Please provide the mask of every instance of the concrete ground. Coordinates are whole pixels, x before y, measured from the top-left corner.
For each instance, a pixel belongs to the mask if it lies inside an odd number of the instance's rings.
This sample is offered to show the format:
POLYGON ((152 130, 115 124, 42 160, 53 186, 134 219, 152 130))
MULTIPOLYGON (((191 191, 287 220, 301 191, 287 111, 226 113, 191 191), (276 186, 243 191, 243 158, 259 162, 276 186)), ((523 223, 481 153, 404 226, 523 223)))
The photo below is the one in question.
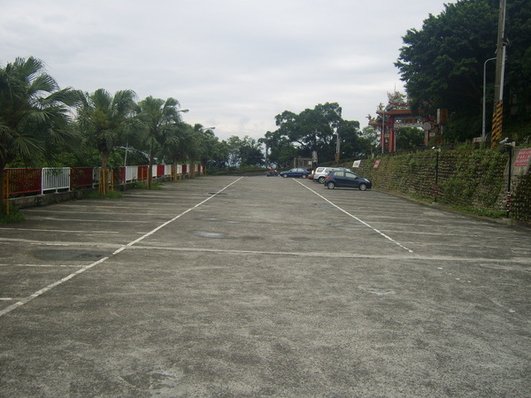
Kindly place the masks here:
POLYGON ((377 191, 329 190, 311 181, 265 177, 204 177, 175 184, 166 183, 160 191, 133 190, 118 200, 81 200, 25 210, 26 222, 0 227, 0 397, 503 397, 531 397, 531 230, 490 223, 418 205, 377 191))

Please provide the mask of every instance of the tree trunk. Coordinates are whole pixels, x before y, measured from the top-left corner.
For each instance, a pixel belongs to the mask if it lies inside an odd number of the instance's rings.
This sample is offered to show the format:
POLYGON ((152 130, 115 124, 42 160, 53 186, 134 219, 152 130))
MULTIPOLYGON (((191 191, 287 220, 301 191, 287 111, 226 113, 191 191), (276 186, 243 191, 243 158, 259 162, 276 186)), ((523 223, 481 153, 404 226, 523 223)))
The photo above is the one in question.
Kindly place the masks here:
POLYGON ((151 189, 151 184, 153 176, 152 170, 153 160, 153 149, 152 145, 150 145, 149 156, 148 175, 148 189, 151 189))
POLYGON ((5 215, 9 213, 8 211, 8 207, 9 203, 8 196, 7 198, 3 197, 9 192, 5 191, 4 190, 4 182, 6 173, 4 168, 6 164, 0 164, 0 214, 1 214, 5 215))
POLYGON ((108 176, 107 169, 109 154, 105 153, 101 153, 101 161, 100 182, 100 186, 99 190, 102 195, 106 195, 108 190, 107 187, 107 182, 108 176))

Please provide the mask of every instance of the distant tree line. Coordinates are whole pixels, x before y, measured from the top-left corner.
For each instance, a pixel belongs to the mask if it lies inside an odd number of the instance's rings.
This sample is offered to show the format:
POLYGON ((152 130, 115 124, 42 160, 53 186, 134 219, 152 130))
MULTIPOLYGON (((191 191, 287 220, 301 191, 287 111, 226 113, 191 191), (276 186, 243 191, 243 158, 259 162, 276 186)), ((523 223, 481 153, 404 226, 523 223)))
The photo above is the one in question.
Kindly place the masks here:
POLYGON ((372 128, 365 129, 361 132, 359 122, 342 119, 342 109, 338 103, 317 104, 313 109, 306 109, 298 114, 287 110, 279 114, 275 118, 277 128, 274 132, 268 131, 259 141, 266 145, 268 162, 283 167, 289 167, 294 157, 301 157, 312 158, 313 152, 317 154, 319 163, 331 162, 335 159, 338 139, 340 159, 351 159, 365 157, 375 150, 377 144, 376 133, 372 128))
MULTIPOLYGON (((408 101, 416 115, 433 120, 439 107, 449 110, 449 120, 442 138, 445 143, 463 143, 481 135, 484 61, 495 56, 498 25, 499 0, 461 0, 451 4, 446 4, 443 12, 437 16, 431 15, 424 21, 422 29, 409 29, 403 38, 403 44, 396 65, 406 88, 408 101)), ((297 114, 287 110, 276 116, 276 131, 268 131, 261 140, 269 149, 268 157, 271 162, 287 166, 294 157, 311 157, 312 151, 318 151, 319 163, 332 162, 334 158, 337 132, 340 138, 340 159, 362 158, 369 156, 377 150, 379 138, 375 130, 369 126, 360 131, 358 121, 345 121, 341 115, 341 107, 336 103, 325 103, 297 114)), ((512 0, 507 2, 506 24, 507 56, 505 75, 504 105, 504 135, 524 144, 531 142, 531 0, 512 0)), ((423 147, 423 131, 412 127, 404 127, 397 130, 397 151, 418 149, 423 147)), ((487 64, 487 130, 490 129, 493 102, 495 61, 487 64)))
POLYGON ((150 96, 138 101, 133 90, 122 90, 112 94, 102 88, 90 93, 70 88, 61 89, 55 79, 46 72, 42 61, 33 57, 17 59, 0 68, 0 188, 3 184, 4 168, 20 166, 99 166, 106 167, 123 165, 127 155, 129 164, 151 164, 155 162, 200 161, 208 167, 224 168, 234 165, 259 165, 263 162, 258 141, 248 137, 241 139, 235 136, 226 141, 219 141, 211 128, 205 128, 199 124, 191 125, 182 121, 180 103, 174 98, 161 99, 150 96))

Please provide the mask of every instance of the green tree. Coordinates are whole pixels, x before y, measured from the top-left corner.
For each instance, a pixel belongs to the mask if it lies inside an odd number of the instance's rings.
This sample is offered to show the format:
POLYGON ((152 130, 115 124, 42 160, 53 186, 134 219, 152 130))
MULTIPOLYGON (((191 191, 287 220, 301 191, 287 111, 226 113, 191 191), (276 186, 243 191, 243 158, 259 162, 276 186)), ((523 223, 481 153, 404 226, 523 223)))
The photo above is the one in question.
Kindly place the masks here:
MULTIPOLYGON (((483 67, 485 60, 495 56, 498 18, 499 1, 491 0, 461 0, 454 4, 447 4, 444 11, 438 16, 431 15, 424 22, 421 30, 410 29, 403 38, 404 45, 401 49, 396 65, 406 86, 407 94, 413 108, 424 116, 434 115, 437 108, 448 108, 450 115, 449 125, 445 130, 446 140, 460 141, 479 135, 481 126, 481 110, 483 67)), ((531 69, 531 44, 529 40, 531 36, 531 3, 527 0, 513 0, 507 4, 506 34, 510 42, 506 67, 506 75, 505 110, 512 120, 529 121, 531 117, 526 109, 531 103, 531 80, 527 71, 531 69)), ((493 69, 488 69, 489 94, 488 99, 492 99, 493 69)), ((488 108, 492 109, 492 101, 488 102, 488 108)))
MULTIPOLYGON (((131 90, 126 90, 118 91, 113 95, 103 89, 98 89, 93 94, 85 93, 83 104, 79 112, 78 119, 80 128, 88 144, 97 149, 100 155, 101 167, 104 173, 101 177, 102 181, 106 181, 106 172, 110 155, 116 146, 123 142, 123 138, 131 127, 136 108, 135 97, 135 93, 131 90)), ((100 183, 100 191, 105 194, 107 190, 107 183, 100 183)))
POLYGON ((228 153, 228 167, 238 167, 241 163, 240 149, 242 145, 242 140, 238 136, 232 135, 226 142, 228 153))
POLYGON ((263 138, 259 140, 267 146, 268 152, 268 164, 272 163, 277 165, 282 168, 287 167, 291 162, 293 158, 297 156, 297 150, 288 137, 282 135, 280 131, 277 130, 273 132, 268 131, 263 138))
MULTIPOLYGON (((365 146, 363 142, 360 138, 360 130, 358 121, 345 121, 343 120, 337 129, 340 139, 340 159, 357 159, 365 156, 365 146)), ((334 147, 334 158, 336 149, 334 147)))
POLYGON ((379 133, 374 127, 370 126, 365 126, 362 130, 359 135, 359 143, 362 148, 363 156, 373 156, 377 151, 380 144, 380 140, 379 133))
POLYGON ((276 124, 281 135, 288 137, 290 141, 296 144, 298 148, 299 155, 310 157, 313 151, 318 151, 320 157, 322 153, 327 160, 334 151, 335 140, 334 135, 335 131, 340 125, 342 121, 341 115, 342 111, 341 107, 336 103, 317 104, 313 109, 306 109, 298 115, 288 111, 276 116, 276 124))
POLYGON ((248 136, 245 136, 241 142, 239 150, 239 154, 241 165, 248 166, 260 166, 264 164, 264 156, 261 150, 259 141, 255 139, 248 136))
POLYGON ((367 148, 367 143, 360 139, 359 122, 344 120, 341 115, 343 109, 336 103, 317 104, 313 109, 307 109, 298 114, 289 111, 285 111, 275 117, 278 128, 275 132, 268 132, 263 139, 271 150, 269 160, 286 167, 295 156, 312 157, 313 150, 317 152, 320 164, 334 160, 336 151, 337 135, 339 133, 341 158, 365 157, 367 148))
POLYGON ((397 151, 399 152, 416 150, 422 148, 424 143, 424 132, 422 129, 414 127, 402 127, 397 129, 397 139, 396 137, 397 151))
POLYGON ((181 120, 178 108, 180 106, 178 101, 172 97, 165 100, 149 96, 138 103, 139 111, 139 118, 144 125, 145 129, 145 142, 147 146, 149 158, 148 177, 148 189, 151 189, 152 173, 152 164, 153 166, 156 150, 161 152, 166 140, 169 138, 172 132, 178 131, 177 127, 181 120))
POLYGON ((218 165, 223 165, 226 158, 226 154, 223 149, 219 140, 215 135, 212 128, 205 128, 200 125, 195 125, 200 128, 195 128, 199 147, 199 153, 198 158, 202 165, 212 167, 210 166, 218 167, 218 165))
MULTIPOLYGON (((33 158, 41 156, 48 150, 70 138, 72 133, 69 124, 71 120, 71 107, 78 105, 81 97, 79 92, 70 88, 60 89, 57 83, 50 75, 45 72, 43 62, 33 57, 26 58, 19 58, 0 69, 0 188, 4 183, 4 167, 18 158, 31 162, 33 158)), ((0 196, 2 213, 4 210, 3 195, 0 196)))

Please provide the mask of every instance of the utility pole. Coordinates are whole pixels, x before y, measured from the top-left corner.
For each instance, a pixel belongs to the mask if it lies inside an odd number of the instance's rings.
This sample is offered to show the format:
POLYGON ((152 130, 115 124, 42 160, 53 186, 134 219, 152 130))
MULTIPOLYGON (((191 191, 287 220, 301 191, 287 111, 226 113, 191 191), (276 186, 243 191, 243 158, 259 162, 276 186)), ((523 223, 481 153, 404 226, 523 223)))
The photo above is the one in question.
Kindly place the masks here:
POLYGON ((491 145, 492 148, 496 148, 501 139, 502 134, 503 116, 503 90, 505 65, 506 51, 505 24, 506 4, 506 0, 500 0, 499 10, 498 31, 497 41, 496 60, 495 96, 494 101, 495 106, 493 114, 491 145))
POLYGON ((340 157, 340 137, 339 132, 337 127, 336 130, 336 149, 335 160, 337 165, 339 165, 340 157))

